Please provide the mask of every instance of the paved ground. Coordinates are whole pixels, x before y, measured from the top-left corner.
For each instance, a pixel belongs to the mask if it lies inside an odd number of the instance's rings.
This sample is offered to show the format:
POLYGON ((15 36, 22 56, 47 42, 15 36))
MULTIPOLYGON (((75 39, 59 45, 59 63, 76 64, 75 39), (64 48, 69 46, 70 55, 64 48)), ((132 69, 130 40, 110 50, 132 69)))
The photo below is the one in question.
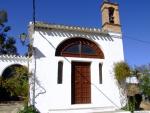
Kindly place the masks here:
POLYGON ((125 111, 120 110, 116 111, 112 111, 100 112, 95 112, 98 113, 131 113, 129 111, 125 111))
MULTIPOLYGON (((5 103, 1 104, 0 102, 0 113, 17 113, 19 109, 21 109, 23 107, 23 103, 21 102, 9 102, 11 103, 3 104, 5 103)), ((150 103, 142 102, 141 105, 141 107, 145 109, 146 110, 150 110, 150 103)), ((127 112, 118 111, 114 111, 116 112, 112 111, 114 112, 109 111, 107 112, 103 112, 106 113, 125 113, 127 112)), ((144 112, 141 111, 137 113, 150 113, 150 111, 142 111, 144 112)))
POLYGON ((5 103, 1 104, 0 105, 0 113, 17 113, 19 109, 21 109, 23 107, 23 103, 19 102, 10 102, 12 103, 3 104, 5 103))

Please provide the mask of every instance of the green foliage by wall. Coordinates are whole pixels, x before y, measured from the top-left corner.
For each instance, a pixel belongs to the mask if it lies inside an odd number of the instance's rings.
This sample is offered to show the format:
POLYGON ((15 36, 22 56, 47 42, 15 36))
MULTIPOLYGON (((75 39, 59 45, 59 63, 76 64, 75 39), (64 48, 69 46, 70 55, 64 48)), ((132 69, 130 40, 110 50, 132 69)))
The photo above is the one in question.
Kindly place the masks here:
POLYGON ((37 111, 37 109, 32 106, 25 106, 24 109, 19 111, 18 113, 41 113, 37 111))
POLYGON ((150 97, 150 73, 149 75, 147 74, 146 76, 146 74, 142 76, 140 80, 140 88, 144 95, 150 97))
MULTIPOLYGON (((13 68, 11 66, 10 69, 9 71, 12 72, 13 74, 7 78, 7 75, 6 78, 2 76, 1 78, 0 76, 0 80, 1 86, 0 84, 0 89, 3 89, 3 93, 6 93, 6 95, 8 94, 9 96, 18 97, 21 99, 25 100, 28 99, 29 86, 28 79, 28 72, 26 67, 20 66, 19 67, 17 66, 13 68), (11 70, 12 68, 12 71, 10 71, 11 70)), ((4 101, 6 100, 1 97, 0 100, 4 100, 4 101)), ((0 95, 3 96, 5 97, 5 94, 2 94, 4 95, 0 95)), ((2 93, 1 90, 0 92, 2 93)))
POLYGON ((115 64, 114 65, 114 71, 116 79, 120 82, 124 80, 125 80, 125 78, 130 76, 130 68, 127 63, 123 62, 119 62, 115 64))

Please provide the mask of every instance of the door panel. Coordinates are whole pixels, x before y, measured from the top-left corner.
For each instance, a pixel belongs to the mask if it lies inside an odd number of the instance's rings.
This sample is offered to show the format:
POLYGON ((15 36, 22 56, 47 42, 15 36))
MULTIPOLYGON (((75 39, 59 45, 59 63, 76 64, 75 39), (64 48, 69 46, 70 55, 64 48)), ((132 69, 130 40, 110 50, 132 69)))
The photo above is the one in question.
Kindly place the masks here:
POLYGON ((72 84, 71 82, 72 86, 72 104, 79 104, 90 103, 91 101, 91 87, 90 80, 91 82, 90 75, 90 63, 80 62, 72 62, 72 84))

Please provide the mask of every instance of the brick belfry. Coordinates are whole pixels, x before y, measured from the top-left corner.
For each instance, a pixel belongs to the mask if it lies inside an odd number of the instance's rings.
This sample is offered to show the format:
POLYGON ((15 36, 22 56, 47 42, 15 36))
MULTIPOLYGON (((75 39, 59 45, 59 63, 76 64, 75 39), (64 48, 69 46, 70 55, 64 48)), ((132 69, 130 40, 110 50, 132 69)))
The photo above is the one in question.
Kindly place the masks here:
POLYGON ((119 14, 119 5, 117 3, 113 3, 109 1, 111 0, 104 0, 102 6, 101 5, 102 19, 102 30, 105 31, 116 32, 121 33, 121 28, 119 14))

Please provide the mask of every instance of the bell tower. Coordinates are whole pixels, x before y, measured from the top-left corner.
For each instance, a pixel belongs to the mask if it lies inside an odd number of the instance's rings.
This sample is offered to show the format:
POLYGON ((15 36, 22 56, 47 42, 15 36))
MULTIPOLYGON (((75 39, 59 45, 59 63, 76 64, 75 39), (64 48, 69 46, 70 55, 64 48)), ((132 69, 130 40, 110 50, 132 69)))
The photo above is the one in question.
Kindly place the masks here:
POLYGON ((119 9, 118 9, 119 7, 117 3, 113 3, 109 1, 111 0, 104 0, 102 6, 101 5, 102 19, 102 29, 103 31, 107 31, 121 33, 121 28, 119 16, 119 9))

